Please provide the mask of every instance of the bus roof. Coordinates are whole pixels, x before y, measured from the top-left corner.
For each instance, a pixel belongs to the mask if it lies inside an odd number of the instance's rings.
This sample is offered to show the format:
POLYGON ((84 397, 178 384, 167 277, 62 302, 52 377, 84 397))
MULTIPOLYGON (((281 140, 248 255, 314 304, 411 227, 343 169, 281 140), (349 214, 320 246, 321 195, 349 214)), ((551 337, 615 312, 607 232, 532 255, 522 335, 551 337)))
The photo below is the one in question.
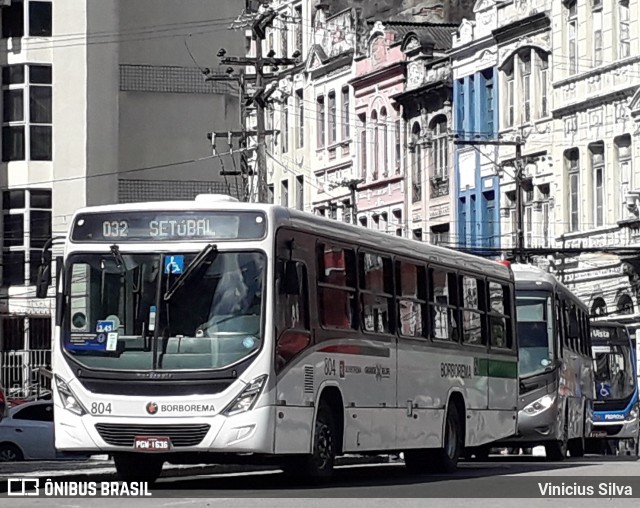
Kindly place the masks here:
POLYGON ((538 290, 543 289, 553 291, 557 291, 568 296, 577 303, 584 309, 587 308, 586 304, 581 300, 568 288, 563 284, 552 274, 532 265, 522 264, 512 264, 511 267, 513 271, 516 285, 528 290, 538 290))
POLYGON ((86 207, 76 211, 71 224, 75 224, 77 216, 83 214, 144 211, 168 211, 172 212, 187 211, 231 211, 252 210, 265 212, 275 229, 284 226, 316 233, 340 241, 355 242, 373 248, 379 248, 381 244, 392 249, 400 255, 413 256, 417 254, 427 258, 431 257, 432 261, 455 265, 462 269, 479 270, 491 275, 508 279, 512 278, 510 268, 495 261, 418 241, 403 238, 330 219, 294 209, 268 204, 240 202, 228 199, 224 196, 213 195, 210 199, 197 199, 193 201, 167 201, 134 203, 86 207))

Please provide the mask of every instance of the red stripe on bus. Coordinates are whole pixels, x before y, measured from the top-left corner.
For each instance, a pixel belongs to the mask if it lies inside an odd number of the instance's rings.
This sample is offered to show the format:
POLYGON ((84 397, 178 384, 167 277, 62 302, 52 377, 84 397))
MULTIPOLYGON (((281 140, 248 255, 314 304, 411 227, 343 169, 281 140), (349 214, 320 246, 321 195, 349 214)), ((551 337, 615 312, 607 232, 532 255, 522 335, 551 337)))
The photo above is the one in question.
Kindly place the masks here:
POLYGON ((390 350, 387 348, 382 348, 369 346, 349 345, 330 345, 320 349, 319 352, 332 353, 336 353, 354 355, 388 357, 390 356, 390 350))

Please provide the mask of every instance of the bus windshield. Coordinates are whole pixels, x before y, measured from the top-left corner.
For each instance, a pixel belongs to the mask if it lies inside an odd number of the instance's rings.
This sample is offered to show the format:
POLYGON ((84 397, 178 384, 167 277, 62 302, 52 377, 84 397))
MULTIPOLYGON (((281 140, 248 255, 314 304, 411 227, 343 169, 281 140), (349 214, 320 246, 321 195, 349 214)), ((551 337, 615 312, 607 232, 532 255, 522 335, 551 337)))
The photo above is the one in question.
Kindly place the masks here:
POLYGON ((518 294, 516 298, 517 312, 517 332, 519 352, 519 376, 527 376, 542 372, 550 365, 553 357, 553 326, 549 311, 550 298, 543 294, 538 295, 530 294, 518 294))
POLYGON ((635 387, 635 381, 634 369, 632 364, 633 356, 629 345, 615 344, 609 344, 605 345, 597 344, 593 344, 592 350, 596 368, 595 375, 597 399, 603 401, 624 399, 631 395, 635 387))
POLYGON ((224 368, 259 350, 262 340, 262 308, 266 257, 259 252, 214 252, 191 273, 169 299, 163 297, 196 257, 197 253, 163 255, 159 254, 120 254, 117 249, 110 254, 86 254, 73 256, 68 264, 67 310, 63 336, 64 349, 79 362, 90 368, 104 368, 120 370, 203 370, 224 368))

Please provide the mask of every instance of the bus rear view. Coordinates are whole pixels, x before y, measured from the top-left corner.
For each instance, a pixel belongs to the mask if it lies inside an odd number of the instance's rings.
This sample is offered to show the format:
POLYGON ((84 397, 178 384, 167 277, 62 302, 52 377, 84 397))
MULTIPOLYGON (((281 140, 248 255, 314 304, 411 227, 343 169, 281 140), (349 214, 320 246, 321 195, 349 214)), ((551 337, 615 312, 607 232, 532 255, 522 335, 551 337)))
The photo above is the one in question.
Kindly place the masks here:
POLYGON ((627 328, 622 324, 610 322, 593 322, 591 326, 592 350, 595 366, 596 399, 594 403, 593 426, 591 437, 597 438, 621 440, 638 438, 638 392, 635 353, 627 328))

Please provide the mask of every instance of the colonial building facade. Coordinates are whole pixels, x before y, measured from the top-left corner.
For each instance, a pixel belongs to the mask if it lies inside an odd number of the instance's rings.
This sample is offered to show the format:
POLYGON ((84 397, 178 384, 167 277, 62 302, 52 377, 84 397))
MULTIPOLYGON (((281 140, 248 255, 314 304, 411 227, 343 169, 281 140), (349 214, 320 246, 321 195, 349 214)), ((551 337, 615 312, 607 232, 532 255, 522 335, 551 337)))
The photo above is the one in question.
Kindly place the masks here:
MULTIPOLYGON (((637 209, 640 181, 640 142, 637 125, 631 114, 637 111, 640 68, 640 51, 639 28, 640 2, 636 0, 567 0, 560 2, 546 2, 553 21, 552 51, 553 65, 553 144, 555 212, 554 232, 559 246, 571 248, 615 248, 637 246, 639 238, 637 209)), ((569 257, 559 271, 560 276, 589 306, 593 314, 619 319, 636 324, 640 315, 638 308, 638 277, 640 266, 637 257, 593 252, 569 257)))
MULTIPOLYGON (((551 220, 555 198, 564 192, 553 177, 553 99, 551 91, 552 75, 550 69, 551 57, 551 1, 520 1, 516 2, 488 2, 496 5, 492 9, 497 19, 497 25, 493 33, 498 52, 497 66, 499 107, 499 141, 521 142, 522 168, 523 234, 524 248, 551 248, 554 244, 554 233, 551 220)), ((501 229, 503 233, 501 246, 505 248, 515 247, 518 227, 516 209, 516 185, 515 146, 503 145, 498 150, 498 172, 501 177, 501 229)))
POLYGON ((397 23, 404 33, 401 48, 407 62, 407 80, 405 90, 393 97, 402 108, 406 143, 405 168, 407 186, 406 201, 408 225, 412 238, 451 247, 452 224, 454 217, 452 183, 453 154, 451 149, 450 134, 453 123, 451 64, 447 52, 451 49, 452 37, 458 25, 443 23, 397 23))
POLYGON ((396 24, 376 22, 370 29, 364 54, 356 60, 355 77, 350 81, 354 94, 358 154, 357 158, 358 176, 357 200, 358 222, 364 226, 401 236, 405 235, 406 223, 404 159, 402 128, 403 122, 400 107, 392 97, 404 91, 405 81, 404 53, 401 48, 401 33, 394 29, 396 24))

